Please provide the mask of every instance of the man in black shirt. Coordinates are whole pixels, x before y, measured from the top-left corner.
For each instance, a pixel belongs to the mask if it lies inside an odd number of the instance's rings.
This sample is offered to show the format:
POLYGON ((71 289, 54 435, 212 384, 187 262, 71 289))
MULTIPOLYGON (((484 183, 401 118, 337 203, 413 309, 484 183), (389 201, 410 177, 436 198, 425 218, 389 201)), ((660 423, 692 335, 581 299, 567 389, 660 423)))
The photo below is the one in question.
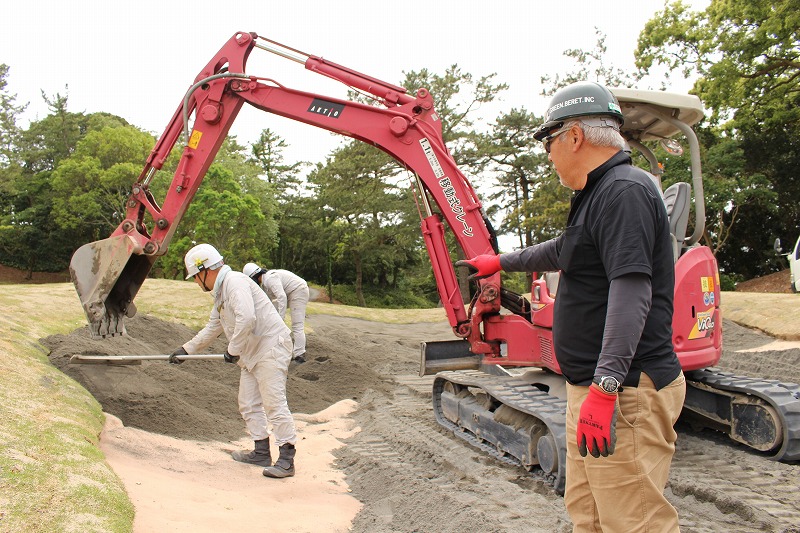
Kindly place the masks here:
POLYGON ((632 165, 619 129, 624 120, 617 100, 606 87, 590 82, 578 82, 556 92, 535 138, 543 142, 562 184, 574 191, 566 230, 558 238, 504 255, 484 255, 459 263, 470 267, 479 278, 500 271, 561 271, 554 313, 554 339, 558 363, 568 382, 566 507, 574 523, 574 531, 678 531, 678 513, 663 496, 677 435, 673 427, 680 413, 685 395, 685 381, 672 342, 672 325, 674 282, 673 256, 666 210, 659 190, 646 173, 632 165))

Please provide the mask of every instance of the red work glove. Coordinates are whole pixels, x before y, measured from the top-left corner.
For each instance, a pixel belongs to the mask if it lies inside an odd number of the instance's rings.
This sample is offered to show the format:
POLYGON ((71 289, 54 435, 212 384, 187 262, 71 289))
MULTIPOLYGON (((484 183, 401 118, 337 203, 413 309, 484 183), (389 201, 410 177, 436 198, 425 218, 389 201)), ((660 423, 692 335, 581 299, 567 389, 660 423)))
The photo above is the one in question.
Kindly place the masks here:
POLYGON ((465 266, 469 268, 471 274, 467 279, 469 280, 485 278, 494 274, 502 269, 500 263, 500 255, 486 254, 480 255, 468 260, 460 260, 455 263, 455 267, 465 266))
POLYGON ((617 415, 615 408, 618 394, 609 394, 602 391, 594 382, 589 388, 589 393, 581 406, 577 426, 577 443, 581 457, 586 457, 588 451, 595 459, 601 456, 606 457, 614 453, 616 441, 616 433, 615 428, 617 415))

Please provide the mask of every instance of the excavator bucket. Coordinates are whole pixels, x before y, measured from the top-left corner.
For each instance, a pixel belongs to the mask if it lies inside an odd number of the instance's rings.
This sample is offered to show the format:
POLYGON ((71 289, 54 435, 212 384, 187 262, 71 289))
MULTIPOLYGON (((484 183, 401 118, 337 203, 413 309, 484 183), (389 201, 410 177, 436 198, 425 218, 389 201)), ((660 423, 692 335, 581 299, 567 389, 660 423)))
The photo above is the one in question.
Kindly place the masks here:
POLYGON ((83 245, 74 253, 70 263, 70 274, 90 326, 90 331, 93 339, 125 334, 123 318, 135 316, 136 310, 133 300, 157 257, 136 253, 138 247, 133 239, 124 234, 83 245))

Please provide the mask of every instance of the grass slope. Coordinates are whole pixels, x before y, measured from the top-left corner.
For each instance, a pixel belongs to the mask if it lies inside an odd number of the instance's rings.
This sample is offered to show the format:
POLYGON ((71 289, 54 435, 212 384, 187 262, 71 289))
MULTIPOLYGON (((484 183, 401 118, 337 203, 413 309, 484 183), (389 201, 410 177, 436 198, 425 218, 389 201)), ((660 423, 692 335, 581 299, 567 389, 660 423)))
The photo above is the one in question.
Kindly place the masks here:
POLYGON ((86 390, 52 366, 38 340, 51 334, 68 332, 83 325, 83 315, 71 283, 51 285, 0 285, 0 308, 5 310, 0 319, 0 437, 4 445, 0 450, 0 531, 51 532, 131 532, 134 511, 120 480, 107 464, 97 445, 104 418, 100 406, 86 390))

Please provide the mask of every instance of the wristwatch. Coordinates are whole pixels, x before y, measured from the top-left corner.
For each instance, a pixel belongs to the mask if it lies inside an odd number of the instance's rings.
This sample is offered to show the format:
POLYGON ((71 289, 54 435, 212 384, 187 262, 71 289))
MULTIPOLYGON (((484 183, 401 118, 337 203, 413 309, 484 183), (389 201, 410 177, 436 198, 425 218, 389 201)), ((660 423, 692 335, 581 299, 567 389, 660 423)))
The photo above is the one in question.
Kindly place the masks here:
POLYGON ((617 379, 612 376, 603 376, 599 378, 595 377, 592 382, 598 384, 602 390, 609 394, 616 394, 619 389, 621 384, 617 379))

